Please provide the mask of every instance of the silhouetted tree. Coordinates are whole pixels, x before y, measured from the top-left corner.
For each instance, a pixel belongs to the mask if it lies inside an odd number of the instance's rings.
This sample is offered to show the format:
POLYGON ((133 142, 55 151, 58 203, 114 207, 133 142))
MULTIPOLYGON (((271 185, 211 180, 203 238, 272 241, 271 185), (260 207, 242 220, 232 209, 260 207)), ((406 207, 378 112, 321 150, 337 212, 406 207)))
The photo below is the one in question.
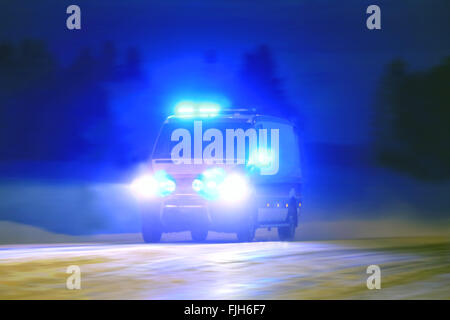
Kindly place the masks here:
POLYGON ((102 52, 97 62, 97 73, 100 80, 107 81, 111 81, 117 79, 117 51, 115 45, 110 41, 108 41, 103 44, 102 52))
POLYGON ((423 179, 446 180, 450 179, 450 150, 449 146, 450 136, 450 57, 441 64, 425 72, 407 72, 404 63, 397 60, 389 65, 378 89, 375 118, 375 143, 377 154, 377 158, 382 165, 387 166, 423 179))
POLYGON ((241 71, 239 85, 237 89, 237 97, 236 101, 240 105, 248 107, 255 107, 260 112, 292 118, 298 117, 298 112, 288 102, 282 89, 282 82, 276 75, 276 68, 272 52, 267 46, 263 45, 252 52, 245 54, 241 71))
POLYGON ((32 149, 36 148, 37 141, 34 139, 41 127, 41 118, 46 114, 46 106, 42 99, 49 95, 52 90, 52 85, 55 81, 57 73, 57 64, 43 42, 35 40, 25 40, 16 48, 9 44, 4 44, 1 51, 3 52, 0 64, 0 81, 2 85, 0 89, 0 157, 5 158, 27 158, 33 153, 32 149))
POLYGON ((142 76, 141 71, 141 58, 137 49, 133 47, 128 49, 126 54, 125 71, 125 75, 128 77, 135 78, 139 78, 142 76))
MULTIPOLYGON (((125 80, 118 76, 116 52, 113 43, 105 43, 100 56, 94 56, 89 49, 83 49, 71 65, 65 69, 57 62, 47 49, 45 43, 35 40, 26 40, 16 47, 8 43, 0 44, 0 160, 66 160, 87 159, 105 161, 113 161, 122 156, 115 148, 114 140, 120 133, 113 116, 106 87, 108 83, 126 81, 134 77, 130 74, 125 80)), ((135 75, 140 73, 139 64, 133 66, 135 75)))
POLYGON ((83 48, 65 73, 67 74, 67 81, 72 85, 85 85, 94 81, 98 79, 95 78, 97 71, 98 66, 97 62, 94 58, 89 48, 83 48))

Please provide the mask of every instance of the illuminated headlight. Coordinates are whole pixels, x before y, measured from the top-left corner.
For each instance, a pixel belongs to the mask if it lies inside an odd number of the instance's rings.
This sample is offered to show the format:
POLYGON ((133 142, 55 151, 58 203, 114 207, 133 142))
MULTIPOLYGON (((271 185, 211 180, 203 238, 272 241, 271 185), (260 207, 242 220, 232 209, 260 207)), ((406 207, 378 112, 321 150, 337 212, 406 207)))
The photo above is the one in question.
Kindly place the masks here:
POLYGON ((167 195, 175 191, 176 185, 174 181, 169 179, 165 180, 158 183, 158 189, 161 195, 167 195))
POLYGON ((194 179, 192 183, 192 187, 194 191, 199 192, 202 190, 203 186, 203 182, 199 179, 194 179))
POLYGON ((239 202, 243 200, 249 196, 250 188, 248 182, 246 178, 238 174, 232 174, 224 179, 224 180, 218 187, 220 198, 222 200, 233 202, 239 202))
POLYGON ((149 175, 145 175, 137 178, 131 183, 130 188, 135 195, 140 198, 150 198, 154 197, 157 193, 158 189, 158 182, 153 176, 149 175))
POLYGON ((170 176, 164 171, 157 171, 154 176, 150 175, 144 175, 135 179, 131 184, 130 188, 135 195, 139 198, 147 199, 152 198, 156 196, 166 196, 173 192, 176 188, 176 184, 170 176))
POLYGON ((219 200, 228 203, 237 203, 247 198, 250 193, 250 186, 247 177, 236 173, 231 173, 229 176, 222 168, 213 168, 205 171, 196 179, 193 180, 192 185, 193 190, 198 193, 206 199, 211 200, 219 200))

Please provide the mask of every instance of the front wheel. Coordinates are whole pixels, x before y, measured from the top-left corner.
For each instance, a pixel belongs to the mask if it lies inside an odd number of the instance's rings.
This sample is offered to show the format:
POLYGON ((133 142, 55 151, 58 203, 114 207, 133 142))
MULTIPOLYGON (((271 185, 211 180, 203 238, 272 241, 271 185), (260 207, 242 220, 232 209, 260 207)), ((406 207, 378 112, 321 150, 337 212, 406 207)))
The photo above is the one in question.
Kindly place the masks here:
POLYGON ((249 212, 245 212, 245 217, 241 223, 237 232, 237 238, 239 242, 252 242, 255 236, 256 226, 256 215, 255 217, 256 212, 257 212, 255 208, 251 208, 250 207, 249 212))
POLYGON ((143 213, 141 218, 142 230, 142 234, 143 240, 147 243, 156 243, 160 241, 162 234, 162 229, 160 220, 158 215, 156 211, 155 212, 147 212, 143 213))

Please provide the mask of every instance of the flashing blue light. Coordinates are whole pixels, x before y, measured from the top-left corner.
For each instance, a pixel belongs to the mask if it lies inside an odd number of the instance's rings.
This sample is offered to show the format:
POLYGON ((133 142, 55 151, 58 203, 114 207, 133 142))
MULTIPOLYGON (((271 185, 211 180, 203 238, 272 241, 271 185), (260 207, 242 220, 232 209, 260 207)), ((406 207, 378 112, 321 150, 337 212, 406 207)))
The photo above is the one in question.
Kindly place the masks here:
POLYGON ((199 109, 198 109, 200 113, 216 114, 220 111, 220 105, 213 103, 209 102, 211 103, 200 103, 199 105, 199 109))
POLYGON ((182 115, 191 115, 194 113, 195 109, 195 103, 188 101, 185 101, 178 103, 175 108, 176 113, 182 115))
POLYGON ((175 110, 177 115, 184 116, 192 116, 211 117, 215 116, 219 113, 221 108, 219 104, 212 102, 199 102, 195 103, 190 101, 182 101, 176 105, 175 110))

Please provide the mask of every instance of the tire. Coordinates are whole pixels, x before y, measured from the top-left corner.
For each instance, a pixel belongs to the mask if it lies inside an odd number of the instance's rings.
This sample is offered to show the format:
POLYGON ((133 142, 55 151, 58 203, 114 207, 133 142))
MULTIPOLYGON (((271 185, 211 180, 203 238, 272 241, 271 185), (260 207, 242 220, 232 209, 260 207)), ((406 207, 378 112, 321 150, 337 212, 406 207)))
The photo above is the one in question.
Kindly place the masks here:
POLYGON ((245 217, 241 223, 236 233, 238 241, 241 242, 252 242, 255 236, 256 226, 256 217, 257 209, 253 207, 248 208, 250 209, 244 210, 243 214, 245 214, 245 217))
MULTIPOLYGON (((289 225, 285 227, 278 227, 278 235, 280 240, 285 241, 290 241, 294 240, 295 237, 296 223, 294 214, 292 212, 288 212, 288 216, 287 221, 289 225)), ((294 206, 295 210, 297 209, 294 206)))
POLYGON ((142 235, 144 242, 149 243, 158 243, 161 239, 162 234, 162 230, 161 223, 159 217, 159 211, 155 210, 150 211, 152 212, 143 212, 141 221, 142 227, 142 235))
POLYGON ((206 229, 194 229, 196 230, 191 230, 191 237, 194 242, 204 242, 207 238, 208 234, 208 230, 206 229))

